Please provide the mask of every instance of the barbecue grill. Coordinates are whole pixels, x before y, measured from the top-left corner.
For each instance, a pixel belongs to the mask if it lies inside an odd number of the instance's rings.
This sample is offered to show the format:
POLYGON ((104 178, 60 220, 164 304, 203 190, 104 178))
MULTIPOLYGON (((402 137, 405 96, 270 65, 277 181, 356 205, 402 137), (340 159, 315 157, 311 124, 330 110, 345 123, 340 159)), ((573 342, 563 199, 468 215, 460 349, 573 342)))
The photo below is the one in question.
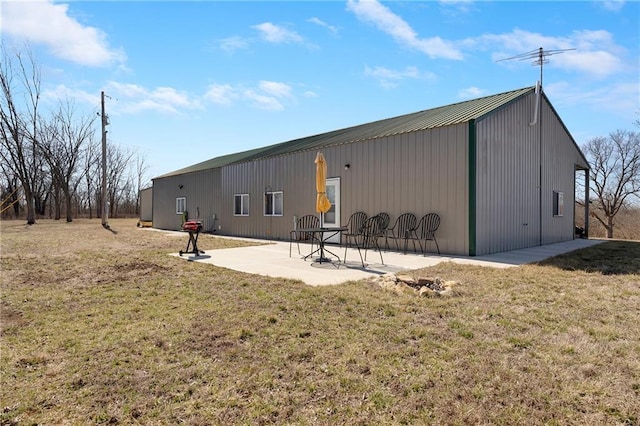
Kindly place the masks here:
POLYGON ((186 221, 182 226, 182 231, 189 233, 189 238, 186 249, 183 252, 182 249, 179 253, 180 256, 191 253, 196 255, 203 254, 204 251, 199 250, 197 246, 197 242, 198 238, 203 226, 201 221, 186 221))

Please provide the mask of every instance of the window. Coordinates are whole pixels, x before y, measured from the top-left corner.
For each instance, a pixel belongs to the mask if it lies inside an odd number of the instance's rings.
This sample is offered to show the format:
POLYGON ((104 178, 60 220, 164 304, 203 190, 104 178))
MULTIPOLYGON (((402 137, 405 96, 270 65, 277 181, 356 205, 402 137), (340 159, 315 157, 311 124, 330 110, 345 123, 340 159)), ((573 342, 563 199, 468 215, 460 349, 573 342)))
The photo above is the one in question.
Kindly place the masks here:
POLYGON ((183 214, 186 210, 186 198, 184 197, 179 197, 177 198, 176 199, 176 214, 183 214))
POLYGON ((234 194, 234 216, 249 216, 249 194, 234 194))
POLYGON ((553 191, 553 216, 555 216, 562 217, 564 213, 564 209, 563 192, 557 191, 553 191))
POLYGON ((265 201, 264 216, 283 216, 283 194, 282 190, 277 192, 265 192, 265 201))

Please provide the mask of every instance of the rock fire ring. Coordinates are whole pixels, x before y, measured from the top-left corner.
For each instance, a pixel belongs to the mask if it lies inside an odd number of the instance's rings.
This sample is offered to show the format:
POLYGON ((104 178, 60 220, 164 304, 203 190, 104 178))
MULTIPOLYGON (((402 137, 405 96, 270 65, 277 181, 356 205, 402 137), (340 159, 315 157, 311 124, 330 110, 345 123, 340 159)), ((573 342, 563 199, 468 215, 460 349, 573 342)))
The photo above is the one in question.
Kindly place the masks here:
POLYGON ((370 280, 375 284, 386 290, 401 294, 412 294, 424 297, 432 297, 451 296, 455 294, 453 288, 459 284, 454 281, 445 281, 438 277, 423 277, 415 278, 406 274, 399 274, 390 273, 377 277, 370 280))

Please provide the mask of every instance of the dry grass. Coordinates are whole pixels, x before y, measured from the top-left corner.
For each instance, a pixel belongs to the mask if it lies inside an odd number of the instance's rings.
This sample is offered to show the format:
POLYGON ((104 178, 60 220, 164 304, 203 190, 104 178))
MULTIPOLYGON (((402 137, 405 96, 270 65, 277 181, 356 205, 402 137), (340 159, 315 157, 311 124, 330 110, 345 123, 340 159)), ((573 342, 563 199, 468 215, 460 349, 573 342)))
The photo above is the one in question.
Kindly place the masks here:
MULTIPOLYGON (((495 269, 447 264, 414 273, 459 281, 457 297, 428 299, 388 293, 363 281, 332 287, 309 287, 294 281, 259 277, 167 256, 183 247, 186 238, 135 227, 136 220, 111 220, 117 235, 101 228, 99 221, 79 220, 70 224, 46 221, 30 227, 18 222, 2 222, 1 345, 0 419, 2 424, 299 424, 303 425, 374 424, 605 424, 638 425, 640 415, 640 242, 610 242, 536 265, 507 269, 495 269)), ((236 243, 202 234, 199 248, 209 250, 236 243)))
MULTIPOLYGON (((636 240, 640 241, 640 207, 636 206, 621 209, 614 219, 614 233, 613 237, 617 239, 636 240)), ((606 238, 606 230, 600 222, 594 218, 590 216, 589 226, 590 228, 589 233, 591 238, 606 238)), ((582 228, 584 224, 584 207, 576 205, 576 224, 582 228)), ((601 212, 598 213, 603 217, 601 212)))

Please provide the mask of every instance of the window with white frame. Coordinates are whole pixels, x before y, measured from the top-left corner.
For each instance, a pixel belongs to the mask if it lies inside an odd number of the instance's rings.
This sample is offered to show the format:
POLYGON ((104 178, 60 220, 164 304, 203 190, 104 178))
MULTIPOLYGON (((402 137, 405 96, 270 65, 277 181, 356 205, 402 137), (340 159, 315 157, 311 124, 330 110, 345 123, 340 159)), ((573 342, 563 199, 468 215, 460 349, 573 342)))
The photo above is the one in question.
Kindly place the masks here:
POLYGON ((249 194, 234 194, 234 216, 249 216, 249 194))
POLYGON ((186 210, 186 198, 184 197, 179 197, 177 198, 176 199, 176 214, 183 214, 186 210))
POLYGON ((273 192, 265 192, 265 197, 264 216, 283 216, 283 191, 275 191, 273 192))

